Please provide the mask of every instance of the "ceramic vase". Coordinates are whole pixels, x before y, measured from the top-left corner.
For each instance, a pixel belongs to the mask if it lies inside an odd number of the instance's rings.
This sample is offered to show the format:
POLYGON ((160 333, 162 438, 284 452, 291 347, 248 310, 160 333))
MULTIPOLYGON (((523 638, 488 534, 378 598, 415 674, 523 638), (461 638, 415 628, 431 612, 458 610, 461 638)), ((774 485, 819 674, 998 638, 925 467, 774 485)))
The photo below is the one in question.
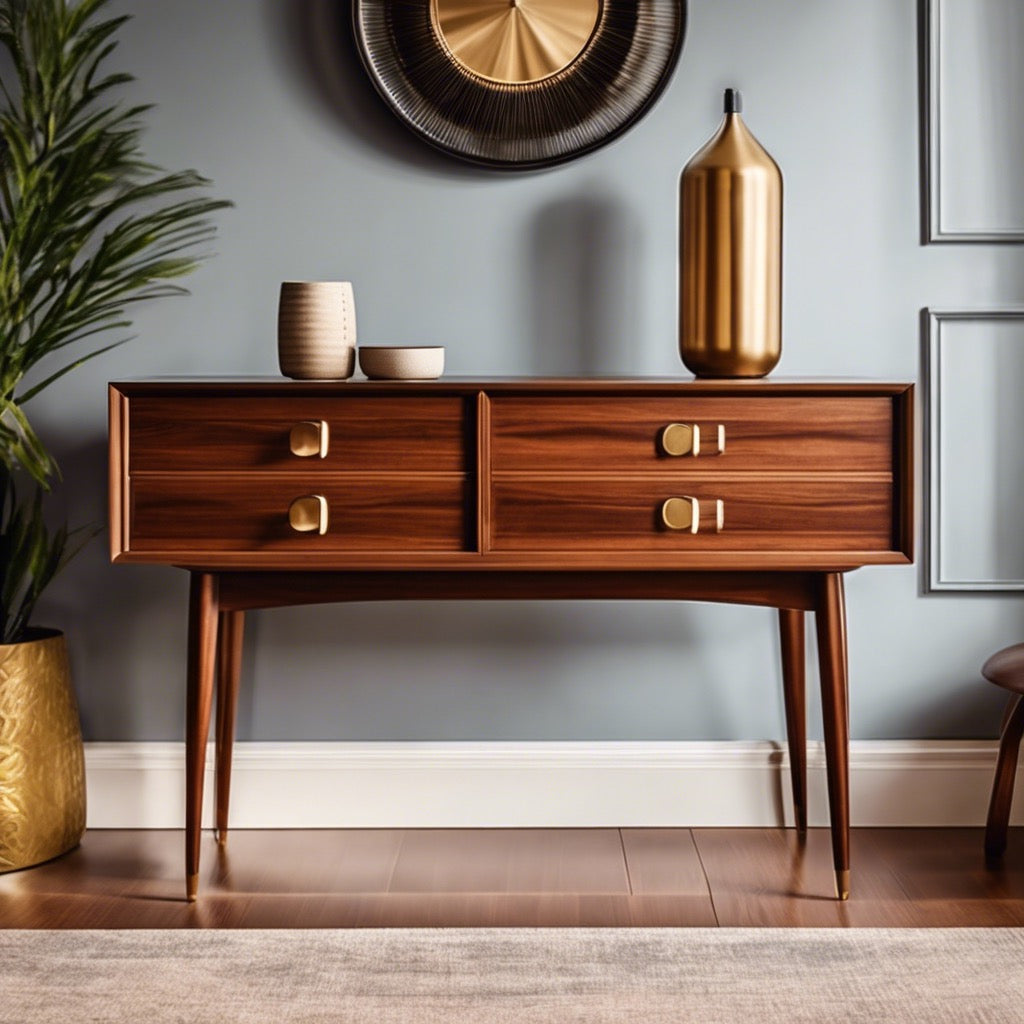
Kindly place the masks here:
POLYGON ((283 375, 295 379, 347 379, 352 375, 355 363, 356 325, 353 291, 351 282, 329 281, 304 282, 288 281, 281 284, 278 312, 278 349, 280 369, 283 375))

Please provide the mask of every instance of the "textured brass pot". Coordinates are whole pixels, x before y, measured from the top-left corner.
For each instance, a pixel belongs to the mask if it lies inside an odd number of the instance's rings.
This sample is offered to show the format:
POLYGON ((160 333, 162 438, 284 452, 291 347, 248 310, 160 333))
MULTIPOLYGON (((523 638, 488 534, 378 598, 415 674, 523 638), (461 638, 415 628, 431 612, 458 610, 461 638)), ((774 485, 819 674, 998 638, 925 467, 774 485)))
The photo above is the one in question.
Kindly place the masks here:
POLYGON ((781 356, 781 299, 782 177, 777 164, 742 123, 740 93, 726 90, 724 119, 716 135, 692 158, 683 171, 680 184, 680 354, 685 365, 699 377, 761 377, 772 371, 781 356))
POLYGON ((33 630, 24 642, 0 646, 0 873, 26 867, 54 858, 78 845, 85 828, 85 779, 83 745, 76 701, 72 687, 64 635, 53 630, 33 630))

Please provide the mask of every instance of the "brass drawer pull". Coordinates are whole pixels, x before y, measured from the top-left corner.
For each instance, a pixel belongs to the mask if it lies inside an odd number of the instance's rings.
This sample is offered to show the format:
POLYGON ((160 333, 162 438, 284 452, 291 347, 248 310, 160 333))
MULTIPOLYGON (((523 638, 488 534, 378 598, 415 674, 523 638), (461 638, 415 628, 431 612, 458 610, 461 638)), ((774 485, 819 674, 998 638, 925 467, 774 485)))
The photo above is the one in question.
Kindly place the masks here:
POLYGON ((663 504, 661 510, 662 520, 667 528, 677 531, 687 531, 695 534, 699 531, 700 505, 698 499, 687 497, 675 497, 667 499, 663 504))
POLYGON ((294 532, 307 533, 315 532, 320 535, 326 534, 328 527, 328 504, 324 495, 314 494, 300 497, 291 502, 289 509, 289 523, 294 532))
MULTIPOLYGON (((663 523, 669 530, 684 531, 696 534, 700 531, 701 509, 700 501, 693 497, 674 497, 666 500, 661 507, 661 515, 663 523)), ((722 499, 714 499, 715 513, 714 532, 719 533, 724 529, 724 503, 722 499)))
POLYGON ((290 451, 295 455, 301 457, 308 457, 317 455, 321 458, 325 458, 328 454, 329 440, 329 428, 327 422, 322 420, 302 421, 293 426, 290 432, 289 439, 290 451))
POLYGON ((700 449, 700 426, 681 423, 674 423, 667 426, 662 430, 660 440, 663 451, 669 456, 699 455, 700 449))
MULTIPOLYGON (((662 429, 660 436, 660 445, 665 454, 675 457, 689 455, 696 457, 702 454, 702 436, 701 427, 696 424, 672 423, 662 429)), ((712 442, 715 447, 713 451, 704 451, 704 454, 725 454, 725 424, 717 424, 712 442)))

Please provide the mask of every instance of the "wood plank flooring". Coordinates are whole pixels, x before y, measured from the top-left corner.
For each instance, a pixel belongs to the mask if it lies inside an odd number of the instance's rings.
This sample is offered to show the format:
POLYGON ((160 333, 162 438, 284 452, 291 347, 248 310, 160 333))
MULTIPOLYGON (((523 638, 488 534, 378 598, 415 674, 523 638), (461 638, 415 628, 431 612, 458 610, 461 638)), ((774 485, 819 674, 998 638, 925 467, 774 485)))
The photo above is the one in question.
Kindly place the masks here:
POLYGON ((183 901, 183 833, 176 831, 90 831, 77 850, 44 866, 0 876, 0 928, 645 926, 886 926, 1024 926, 1024 829, 1012 830, 1004 865, 995 870, 984 865, 981 829, 855 829, 852 833, 853 893, 848 903, 834 901, 828 832, 813 828, 802 842, 793 830, 771 829, 625 829, 333 830, 235 831, 225 851, 206 833, 199 902, 189 905, 183 901))

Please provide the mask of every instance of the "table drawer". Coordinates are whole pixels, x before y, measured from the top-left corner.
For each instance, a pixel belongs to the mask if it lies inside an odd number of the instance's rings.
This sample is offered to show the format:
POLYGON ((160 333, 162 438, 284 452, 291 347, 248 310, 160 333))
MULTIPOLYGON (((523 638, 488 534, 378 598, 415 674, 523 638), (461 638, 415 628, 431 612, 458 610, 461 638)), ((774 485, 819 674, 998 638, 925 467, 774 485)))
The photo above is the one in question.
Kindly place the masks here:
POLYGON ((130 440, 127 471, 159 471, 271 469, 306 474, 315 471, 467 471, 467 402, 461 397, 258 397, 178 396, 137 396, 130 399, 128 413, 130 440), (327 453, 301 456, 292 453, 289 436, 296 425, 326 423, 327 453))
POLYGON ((645 551, 685 552, 689 550, 810 551, 888 552, 894 548, 893 493, 889 482, 824 479, 707 482, 677 478, 668 482, 655 479, 603 480, 501 480, 494 483, 492 494, 492 550, 645 551), (671 529, 663 522, 663 503, 672 498, 697 498, 700 514, 697 532, 671 529))
POLYGON ((248 551, 257 555, 268 552, 351 551, 461 551, 467 547, 467 481, 461 476, 402 479, 325 477, 313 485, 282 474, 252 474, 246 475, 154 474, 131 478, 130 490, 128 546, 129 552, 159 552, 248 551), (289 523, 289 508, 297 498, 322 495, 327 509, 327 532, 296 532, 289 523))
POLYGON ((893 399, 871 396, 820 398, 784 397, 670 397, 606 398, 583 396, 568 398, 498 396, 493 401, 491 411, 491 463, 494 471, 561 471, 567 468, 597 471, 663 470, 701 472, 710 467, 730 471, 836 471, 891 472, 893 468, 893 399), (699 456, 669 456, 662 442, 663 431, 671 424, 698 425, 701 437, 699 456), (719 427, 724 435, 724 452, 719 450, 719 427))

